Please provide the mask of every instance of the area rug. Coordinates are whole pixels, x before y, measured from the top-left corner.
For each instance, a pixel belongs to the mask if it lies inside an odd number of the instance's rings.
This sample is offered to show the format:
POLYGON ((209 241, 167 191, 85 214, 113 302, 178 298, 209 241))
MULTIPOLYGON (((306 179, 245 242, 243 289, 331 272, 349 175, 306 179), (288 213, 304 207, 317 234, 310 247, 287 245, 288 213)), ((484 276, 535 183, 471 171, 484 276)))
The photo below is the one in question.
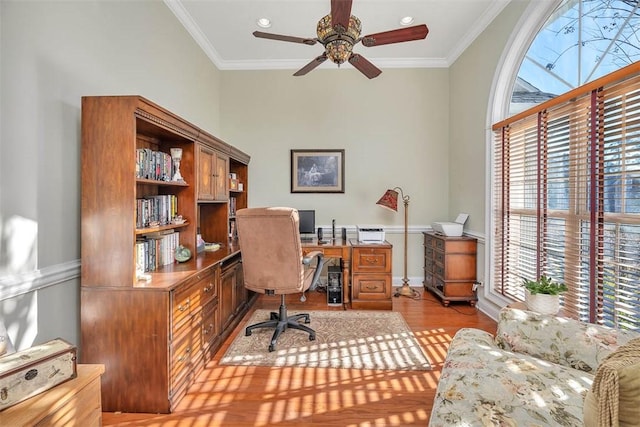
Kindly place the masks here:
MULTIPOLYGON (((386 370, 430 370, 430 365, 419 344, 401 314, 397 312, 365 310, 333 311, 299 311, 310 314, 311 322, 307 325, 316 331, 316 340, 310 342, 308 333, 295 329, 287 329, 278 339, 275 351, 269 353, 268 348, 274 330, 270 328, 253 329, 251 336, 245 336, 244 327, 269 319, 269 310, 257 310, 238 334, 220 361, 221 365, 264 366, 281 366, 343 368, 386 370)), ((299 313, 292 311, 289 315, 299 313)))

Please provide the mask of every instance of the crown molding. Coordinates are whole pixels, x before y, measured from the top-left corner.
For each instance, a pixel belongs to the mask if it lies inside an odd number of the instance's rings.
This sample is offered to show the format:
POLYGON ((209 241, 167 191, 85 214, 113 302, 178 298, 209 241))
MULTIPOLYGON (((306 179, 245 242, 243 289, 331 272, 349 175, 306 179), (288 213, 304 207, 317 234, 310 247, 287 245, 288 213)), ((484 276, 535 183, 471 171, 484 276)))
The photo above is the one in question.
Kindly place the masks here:
POLYGON ((458 58, 476 39, 503 10, 512 0, 495 0, 487 10, 475 21, 475 25, 472 26, 457 46, 456 45, 446 60, 448 66, 452 65, 458 58))
MULTIPOLYGON (((297 70, 304 66, 308 61, 296 59, 292 60, 254 60, 232 61, 221 61, 215 65, 219 70, 297 70)), ((401 58, 397 59, 389 58, 378 58, 368 57, 366 58, 380 68, 386 69, 397 68, 447 68, 449 65, 446 59, 442 58, 435 58, 431 59, 421 58, 401 58)), ((329 61, 326 61, 316 69, 353 69, 352 65, 348 63, 343 64, 339 67, 329 61)))
POLYGON ((184 7, 180 0, 163 0, 167 7, 172 11, 179 21, 218 69, 222 69, 220 65, 224 62, 215 49, 210 43, 200 28, 195 22, 191 16, 184 7))
MULTIPOLYGON (((216 67, 220 70, 298 70, 307 63, 298 59, 276 60, 250 60, 228 61, 222 58, 187 11, 180 0, 163 0, 166 5, 172 12, 216 67)), ((454 50, 453 54, 446 58, 384 58, 366 57, 378 67, 383 69, 402 68, 448 68, 503 9, 512 0, 495 0, 491 7, 481 16, 462 41, 454 50)), ((334 64, 327 61, 318 68, 336 68, 334 64)), ((350 64, 343 64, 343 68, 352 68, 350 64)))

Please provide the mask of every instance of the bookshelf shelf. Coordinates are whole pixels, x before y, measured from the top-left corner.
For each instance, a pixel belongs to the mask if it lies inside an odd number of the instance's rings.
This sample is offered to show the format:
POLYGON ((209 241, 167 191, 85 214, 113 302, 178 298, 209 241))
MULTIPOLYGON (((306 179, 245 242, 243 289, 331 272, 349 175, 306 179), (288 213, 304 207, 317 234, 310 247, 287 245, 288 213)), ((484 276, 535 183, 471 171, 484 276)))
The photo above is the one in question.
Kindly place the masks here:
POLYGON ((189 227, 191 224, 188 222, 181 224, 173 224, 155 227, 140 228, 136 228, 135 233, 138 236, 159 232, 170 230, 177 230, 183 228, 189 227))
POLYGON ((146 184, 167 187, 189 187, 189 184, 187 182, 171 181, 164 181, 149 179, 137 178, 136 181, 137 184, 146 184))

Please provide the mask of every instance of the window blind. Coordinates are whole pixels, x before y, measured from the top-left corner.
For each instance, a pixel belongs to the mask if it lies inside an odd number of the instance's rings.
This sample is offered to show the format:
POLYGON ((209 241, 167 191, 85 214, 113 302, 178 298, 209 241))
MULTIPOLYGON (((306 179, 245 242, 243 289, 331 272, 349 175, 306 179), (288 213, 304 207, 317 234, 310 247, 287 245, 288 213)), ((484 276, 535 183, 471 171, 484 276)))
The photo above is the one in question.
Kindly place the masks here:
POLYGON ((573 91, 567 96, 548 102, 494 126, 493 239, 492 283, 494 291, 519 301, 524 298, 523 280, 546 275, 570 287, 563 299, 563 310, 572 317, 585 321, 632 329, 640 329, 640 77, 638 67, 634 66, 573 91))

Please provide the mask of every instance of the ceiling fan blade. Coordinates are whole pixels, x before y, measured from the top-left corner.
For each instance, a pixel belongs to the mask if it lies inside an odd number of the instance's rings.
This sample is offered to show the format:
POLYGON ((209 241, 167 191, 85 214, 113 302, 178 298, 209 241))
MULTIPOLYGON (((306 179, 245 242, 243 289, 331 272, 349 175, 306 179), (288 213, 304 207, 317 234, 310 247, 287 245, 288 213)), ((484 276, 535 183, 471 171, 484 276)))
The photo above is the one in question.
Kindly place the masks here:
POLYGON ((333 28, 339 33, 344 33, 348 29, 350 20, 352 5, 352 0, 331 0, 331 20, 333 28))
POLYGON ((304 38, 291 36, 268 33, 258 31, 254 31, 253 35, 258 38, 272 39, 273 40, 284 41, 296 43, 300 43, 308 45, 313 45, 317 43, 317 39, 313 38, 304 38))
POLYGON ((295 73, 292 75, 297 76, 301 76, 306 74, 311 71, 317 67, 322 63, 327 60, 327 56, 323 52, 323 54, 317 57, 295 73))
POLYGON ((367 35, 362 37, 362 44, 367 47, 378 46, 388 44, 404 42, 414 40, 425 39, 429 30, 425 24, 383 32, 367 35))
POLYGON ((370 79, 377 77, 382 71, 362 56, 358 54, 352 54, 349 59, 349 63, 352 65, 370 79))

